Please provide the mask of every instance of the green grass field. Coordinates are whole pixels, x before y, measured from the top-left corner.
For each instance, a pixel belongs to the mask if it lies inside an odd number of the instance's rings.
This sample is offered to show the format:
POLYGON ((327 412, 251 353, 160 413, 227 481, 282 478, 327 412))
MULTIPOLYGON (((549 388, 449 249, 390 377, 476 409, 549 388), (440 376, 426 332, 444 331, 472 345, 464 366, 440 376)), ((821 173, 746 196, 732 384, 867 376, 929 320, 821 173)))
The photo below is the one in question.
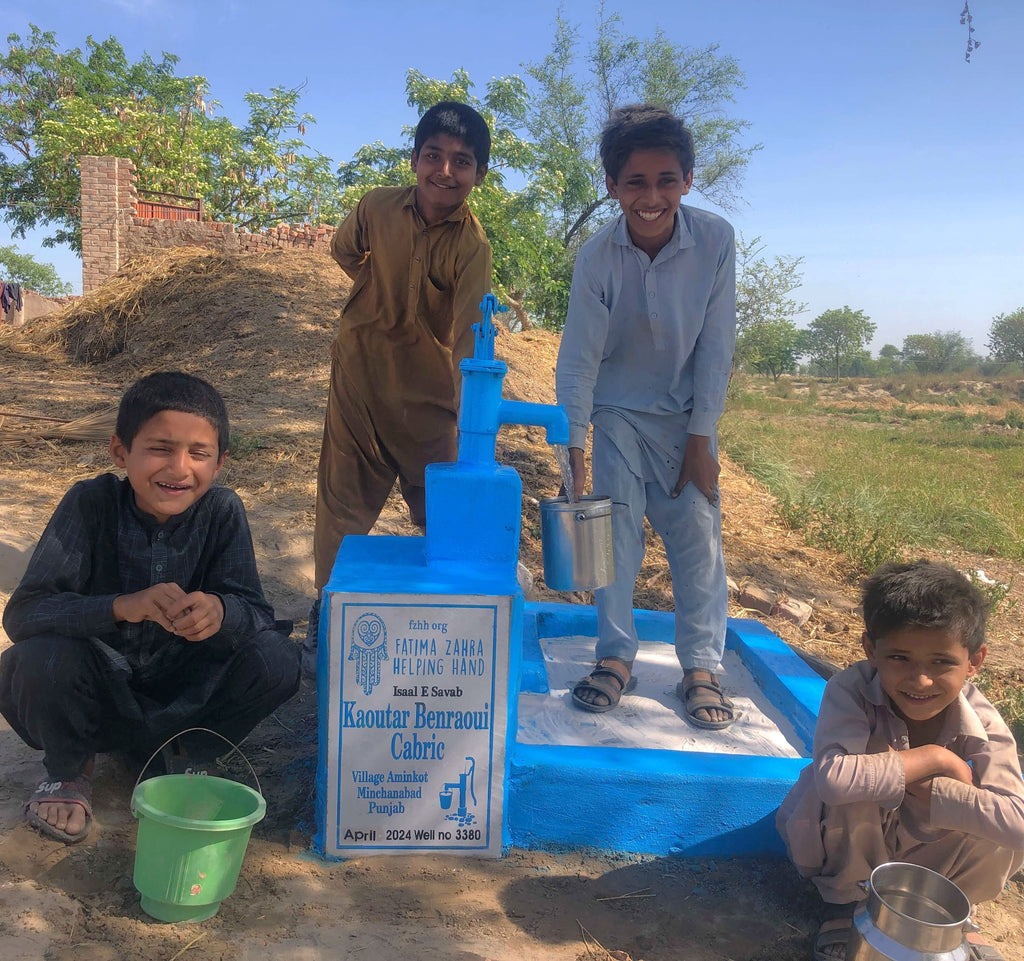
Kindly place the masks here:
POLYGON ((796 392, 789 382, 766 386, 764 380, 736 377, 719 431, 723 450, 778 498, 782 519, 813 543, 843 553, 865 574, 884 561, 910 557, 918 549, 959 549, 1022 561, 1024 555, 1024 433, 1020 430, 1021 410, 1014 397, 1006 406, 1006 388, 995 388, 984 396, 971 396, 954 389, 917 398, 919 391, 876 399, 841 386, 812 384, 809 391, 796 392))

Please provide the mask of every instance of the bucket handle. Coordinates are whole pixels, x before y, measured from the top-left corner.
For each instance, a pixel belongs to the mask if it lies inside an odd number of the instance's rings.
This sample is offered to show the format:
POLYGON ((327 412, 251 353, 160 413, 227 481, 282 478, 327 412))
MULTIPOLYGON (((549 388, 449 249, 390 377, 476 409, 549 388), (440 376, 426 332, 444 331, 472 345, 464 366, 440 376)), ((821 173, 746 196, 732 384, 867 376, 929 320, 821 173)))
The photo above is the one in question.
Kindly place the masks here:
MULTIPOLYGON (((174 740, 184 734, 195 732, 202 732, 212 734, 224 741, 245 761, 256 784, 256 791, 263 797, 261 786, 257 774, 245 754, 241 751, 240 747, 220 733, 204 727, 192 727, 181 731, 168 738, 152 753, 141 770, 133 787, 132 794, 132 804, 134 805, 135 791, 142 779, 143 775, 157 755, 169 744, 174 740)), ((132 812, 134 814, 134 807, 132 806, 132 812)))

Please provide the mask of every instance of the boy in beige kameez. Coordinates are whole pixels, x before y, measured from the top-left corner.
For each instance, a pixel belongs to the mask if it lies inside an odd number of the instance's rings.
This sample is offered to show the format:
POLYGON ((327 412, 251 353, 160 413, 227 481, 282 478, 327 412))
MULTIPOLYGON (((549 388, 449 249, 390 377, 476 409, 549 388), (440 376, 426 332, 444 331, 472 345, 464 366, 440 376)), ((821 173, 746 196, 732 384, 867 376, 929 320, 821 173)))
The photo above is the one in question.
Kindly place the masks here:
MULTIPOLYGON (((472 324, 480 320, 480 303, 491 286, 491 250, 482 226, 465 203, 470 191, 483 182, 489 161, 490 135, 485 120, 467 104, 443 102, 428 110, 417 125, 410 165, 418 178, 415 187, 378 188, 368 192, 334 234, 331 246, 333 258, 354 282, 331 351, 331 380, 318 473, 314 550, 317 599, 327 580, 344 536, 369 533, 397 480, 414 524, 425 525, 424 469, 429 463, 453 461, 457 454, 457 409, 460 387, 459 362, 473 353, 472 324)), ((314 673, 319 599, 315 602, 303 654, 306 673, 314 673)))
POLYGON ((813 758, 778 811, 777 825, 797 870, 813 880, 826 905, 814 948, 815 959, 844 959, 855 905, 865 895, 857 883, 866 881, 874 868, 888 861, 910 862, 934 870, 957 884, 972 903, 995 898, 1024 860, 1024 790, 1014 737, 993 706, 968 679, 977 673, 985 657, 986 600, 963 575, 946 565, 920 561, 881 567, 865 584, 862 598, 866 631, 861 641, 867 657, 829 679, 815 729, 813 758))

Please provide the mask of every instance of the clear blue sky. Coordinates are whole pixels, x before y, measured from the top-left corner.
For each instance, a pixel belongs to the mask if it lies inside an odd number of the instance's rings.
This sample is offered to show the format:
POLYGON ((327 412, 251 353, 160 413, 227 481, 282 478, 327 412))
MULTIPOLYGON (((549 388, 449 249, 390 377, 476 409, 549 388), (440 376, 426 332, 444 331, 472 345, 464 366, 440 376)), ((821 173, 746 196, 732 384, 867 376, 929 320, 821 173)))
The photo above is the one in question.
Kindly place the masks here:
MULTIPOLYGON (((901 343, 907 334, 958 330, 984 355, 990 320, 1024 305, 1024 7, 1022 0, 970 0, 979 48, 965 64, 966 29, 958 23, 963 0, 624 0, 607 7, 622 11, 624 31, 645 38, 660 26, 672 41, 695 48, 713 43, 737 59, 747 78, 733 114, 752 123, 746 140, 764 145, 747 168, 739 208, 726 214, 747 238, 760 235, 769 255, 803 256, 803 286, 796 295, 809 309, 793 319, 803 327, 824 309, 846 305, 862 310, 879 326, 873 347, 901 343)), ((26 34, 29 22, 55 32, 62 47, 84 46, 86 36, 118 38, 131 58, 168 51, 181 57, 177 72, 206 76, 226 115, 239 124, 247 117, 241 98, 245 91, 306 84, 301 106, 319 122, 306 133, 310 144, 336 161, 347 160, 361 144, 376 140, 398 143, 401 127, 417 119, 403 97, 406 72, 411 66, 440 79, 465 66, 481 94, 488 78, 514 73, 549 52, 555 4, 529 0, 502 3, 462 0, 436 4, 389 0, 366 3, 247 0, 0 0, 2 30, 26 34)), ((80 286, 80 262, 69 252, 41 248, 36 237, 16 242, 20 250, 55 264, 63 278, 80 286)), ((593 34, 595 3, 566 0, 564 14, 583 28, 584 41, 593 34)), ((8 228, 0 225, 0 244, 11 243, 8 228)), ((690 201, 709 207, 697 194, 690 201)))

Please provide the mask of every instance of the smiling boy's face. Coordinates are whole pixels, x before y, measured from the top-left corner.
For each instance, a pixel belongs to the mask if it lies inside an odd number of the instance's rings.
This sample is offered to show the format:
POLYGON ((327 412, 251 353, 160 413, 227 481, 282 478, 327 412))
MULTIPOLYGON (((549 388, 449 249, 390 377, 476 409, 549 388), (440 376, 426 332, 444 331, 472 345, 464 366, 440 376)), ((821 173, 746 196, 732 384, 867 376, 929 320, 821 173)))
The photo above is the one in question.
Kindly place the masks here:
POLYGON ((631 153, 619 173, 617 180, 606 177, 606 185, 610 196, 618 201, 627 221, 629 232, 633 243, 653 259, 673 234, 676 214, 682 197, 689 192, 693 179, 693 171, 685 175, 679 159, 673 151, 657 149, 637 149, 631 153))
POLYGON ((487 167, 478 165, 471 148, 462 139, 443 133, 437 133, 426 139, 419 150, 414 150, 411 157, 411 167, 417 177, 416 206, 428 224, 439 223, 461 207, 474 186, 478 186, 483 182, 487 167))
POLYGON ((862 643, 869 662, 876 668, 881 686, 899 715, 910 727, 934 719, 956 700, 966 680, 980 669, 986 653, 984 645, 972 656, 960 636, 954 632, 914 626, 908 626, 873 641, 864 635, 862 643))
POLYGON ((139 510, 154 517, 160 524, 185 511, 208 491, 222 468, 225 455, 218 453, 218 435, 213 425, 204 418, 194 414, 165 409, 145 422, 133 439, 130 449, 115 435, 111 438, 110 451, 114 464, 126 470, 139 510))

